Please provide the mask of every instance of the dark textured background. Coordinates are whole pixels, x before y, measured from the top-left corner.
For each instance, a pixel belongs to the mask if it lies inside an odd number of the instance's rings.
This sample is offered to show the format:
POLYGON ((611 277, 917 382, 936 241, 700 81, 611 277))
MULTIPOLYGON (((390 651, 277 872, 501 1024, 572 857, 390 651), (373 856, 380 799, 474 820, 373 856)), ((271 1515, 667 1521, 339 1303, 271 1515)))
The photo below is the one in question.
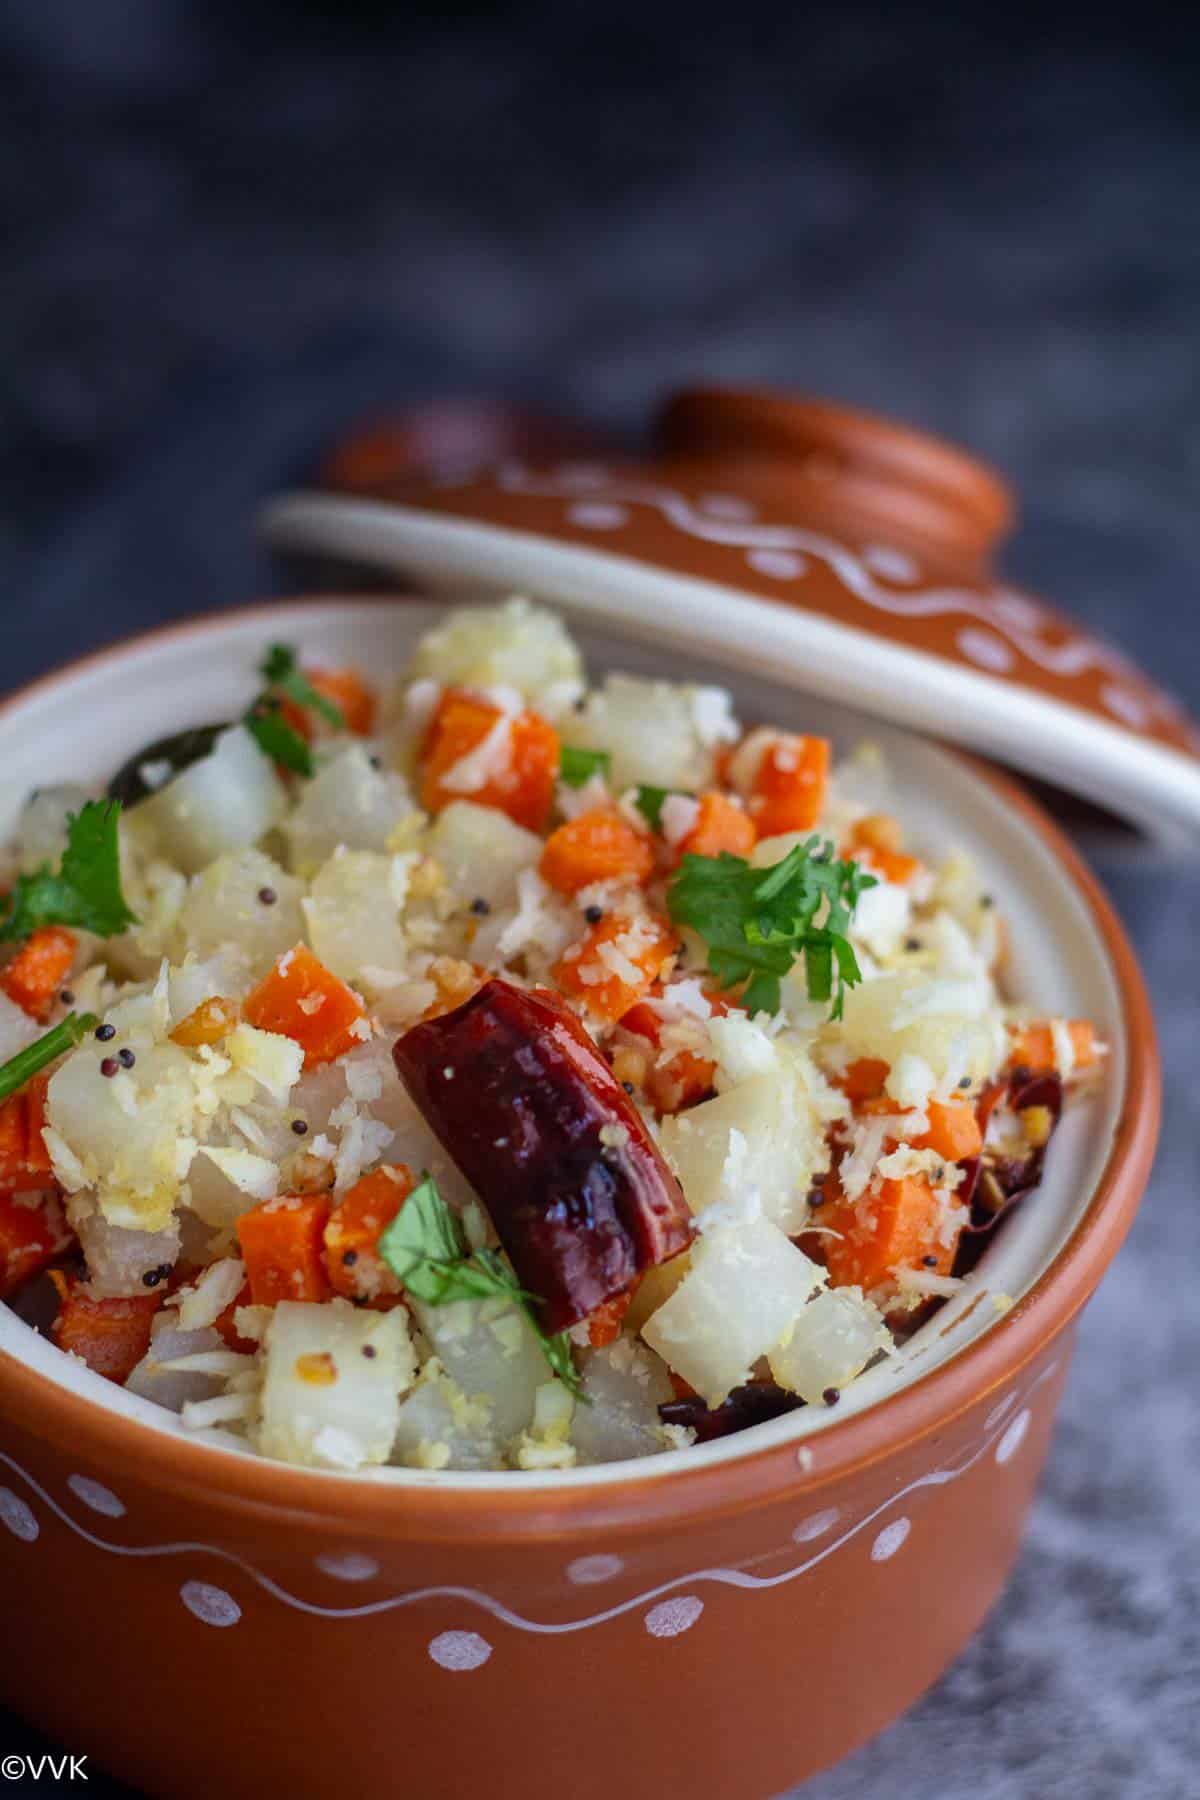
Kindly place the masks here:
MULTIPOLYGON (((268 581, 247 532, 253 506, 347 417, 442 392, 497 391, 633 431, 658 388, 684 378, 774 381, 865 403, 954 435, 1002 466, 1027 499, 1008 569, 1111 632, 1200 709, 1198 373, 1200 78, 1195 25, 1088 13, 841 8, 705 11, 535 5, 508 8, 186 4, 184 0, 31 0, 0 7, 0 566, 6 674, 15 681, 81 649, 177 613, 241 601, 268 581)), ((885 1737, 805 1790, 805 1800, 873 1800, 921 1791, 944 1800, 1191 1800, 1200 1790, 1200 1484, 1197 1143, 1192 1073, 1200 974, 1195 942, 1200 876, 1154 864, 1103 866, 1155 988, 1167 1070, 1167 1133, 1153 1186, 1127 1249, 1085 1319, 1059 1437, 1015 1581, 979 1637, 937 1688, 885 1737)), ((0 1720, 0 1751, 32 1742, 18 1723, 0 1720)))

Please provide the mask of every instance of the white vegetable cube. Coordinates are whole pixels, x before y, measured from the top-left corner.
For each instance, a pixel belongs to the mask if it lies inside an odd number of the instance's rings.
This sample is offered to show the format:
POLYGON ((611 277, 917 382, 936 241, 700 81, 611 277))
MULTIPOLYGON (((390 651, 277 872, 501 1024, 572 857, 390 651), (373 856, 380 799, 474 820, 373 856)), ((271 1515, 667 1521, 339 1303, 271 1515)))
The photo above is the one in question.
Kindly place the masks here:
POLYGON ((856 1289, 838 1288, 821 1291, 800 1313, 789 1336, 771 1351, 769 1359, 773 1377, 783 1387, 814 1404, 831 1388, 841 1388, 858 1375, 879 1351, 892 1348, 892 1340, 879 1310, 856 1289))
POLYGON ((340 850, 331 857, 313 880, 310 896, 302 902, 307 936, 315 955, 342 980, 359 980, 367 970, 398 974, 406 968, 406 941, 401 922, 401 910, 406 894, 410 857, 340 850))
POLYGON ((558 616, 518 596, 496 606, 458 608, 420 640, 407 673, 410 680, 430 680, 447 685, 511 687, 536 704, 541 697, 581 685, 582 669, 580 655, 558 616))
POLYGON ((187 874, 197 873, 225 852, 254 845, 281 820, 287 808, 287 794, 272 765, 245 727, 238 725, 221 734, 210 754, 191 765, 138 807, 139 826, 150 831, 161 853, 187 874))
POLYGON ((203 959, 228 946, 241 952, 256 975, 303 937, 303 916, 299 907, 304 886, 263 853, 249 849, 217 857, 191 884, 177 920, 184 947, 203 959))
POLYGON ((691 1252, 691 1267, 673 1294, 643 1327, 643 1339, 712 1406, 720 1405, 732 1389, 747 1380, 755 1363, 782 1341, 825 1276, 823 1272, 769 1220, 760 1218, 701 1237, 691 1252))
POLYGON ((751 1076, 720 1095, 663 1121, 660 1140, 680 1179, 691 1210, 700 1217, 712 1207, 721 1207, 727 1220, 757 1209, 790 1235, 802 1229, 807 1214, 807 1195, 824 1145, 808 1100, 785 1065, 778 1072, 751 1076))
POLYGON ((451 889, 466 900, 482 898, 494 909, 514 902, 518 876, 523 869, 536 867, 542 851, 542 840, 494 808, 481 806, 469 801, 455 801, 441 811, 430 835, 429 850, 442 869, 451 889))
POLYGON ((348 1469, 387 1461, 397 1431, 400 1397, 412 1384, 417 1366, 403 1308, 381 1313, 356 1309, 349 1302, 338 1300, 328 1303, 283 1302, 275 1307, 266 1336, 260 1418, 256 1433, 258 1448, 265 1454, 293 1463, 348 1469))
POLYGON ((166 1228, 194 1143, 190 1142, 196 1108, 192 1063, 184 1051, 169 1043, 137 1049, 135 1067, 106 1078, 99 1069, 110 1047, 88 1038, 63 1062, 50 1081, 47 1097, 47 1142, 58 1177, 69 1193, 88 1187, 99 1188, 102 1210, 113 1225, 155 1232, 166 1228))
POLYGON ((627 1337, 622 1337, 606 1348, 588 1353, 583 1364, 582 1391, 586 1403, 576 1406, 569 1434, 582 1460, 593 1464, 649 1455, 661 1448, 659 1406, 674 1399, 674 1391, 661 1361, 627 1337))
POLYGON ((415 1309, 421 1329, 448 1374, 471 1400, 486 1399, 490 1405, 492 1430, 502 1441, 510 1438, 531 1424, 538 1390, 547 1381, 548 1367, 535 1333, 521 1308, 499 1296, 478 1301, 466 1300, 436 1307, 417 1303, 415 1309))
POLYGON ((840 1038, 852 1056, 877 1057, 895 1066, 905 1052, 922 1059, 940 1081, 952 1072, 982 1080, 1004 1059, 1003 1021, 986 973, 941 978, 914 971, 878 976, 846 991, 842 1025, 831 1028, 831 1035, 840 1038))
POLYGON ((583 712, 567 714, 559 726, 565 743, 610 752, 611 780, 616 791, 641 783, 694 791, 706 786, 713 777, 715 745, 723 739, 706 716, 705 700, 713 691, 660 681, 613 674, 588 696, 583 712))
POLYGON ((400 775, 374 764, 369 750, 363 744, 354 744, 335 753, 304 786, 298 803, 283 827, 290 851, 290 865, 299 875, 311 874, 339 848, 383 852, 398 821, 414 809, 408 787, 400 775))
POLYGON ((285 1104, 291 1090, 300 1077, 303 1065, 303 1048, 294 1041, 278 1033, 264 1031, 240 1022, 228 1036, 225 1048, 233 1067, 249 1074, 279 1106, 285 1104))

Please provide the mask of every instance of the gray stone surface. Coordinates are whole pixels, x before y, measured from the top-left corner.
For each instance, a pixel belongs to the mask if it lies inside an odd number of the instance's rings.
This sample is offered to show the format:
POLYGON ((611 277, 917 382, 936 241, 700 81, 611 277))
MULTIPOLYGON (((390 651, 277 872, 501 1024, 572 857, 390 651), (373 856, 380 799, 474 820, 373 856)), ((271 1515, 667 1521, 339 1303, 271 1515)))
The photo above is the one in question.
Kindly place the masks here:
MULTIPOLYGON (((1102 13, 939 17, 906 7, 679 15, 538 6, 391 17, 388 7, 203 6, 179 0, 19 0, 0 9, 0 343, 0 549, 8 679, 153 621, 240 600, 267 581, 246 532, 252 507, 348 416, 439 392, 502 391, 632 430, 661 386, 696 377, 788 383, 891 411, 958 437, 998 463, 1023 489, 1027 510, 1007 567, 1111 633, 1200 710, 1197 319, 1200 267, 1194 223, 1200 159, 1195 48, 1102 13)), ((1188 1800, 1197 1781, 1200 1313, 1192 1289, 1200 1248, 1194 1088, 1200 875, 1147 860, 1102 868, 1141 952, 1157 1004, 1168 1083, 1164 1150, 1131 1240, 1085 1320, 1060 1432, 1015 1581, 975 1642, 911 1715, 845 1765, 808 1785, 805 1800, 926 1793, 955 1800, 1188 1800)), ((22 1731, 0 1719, 0 1749, 22 1731)))

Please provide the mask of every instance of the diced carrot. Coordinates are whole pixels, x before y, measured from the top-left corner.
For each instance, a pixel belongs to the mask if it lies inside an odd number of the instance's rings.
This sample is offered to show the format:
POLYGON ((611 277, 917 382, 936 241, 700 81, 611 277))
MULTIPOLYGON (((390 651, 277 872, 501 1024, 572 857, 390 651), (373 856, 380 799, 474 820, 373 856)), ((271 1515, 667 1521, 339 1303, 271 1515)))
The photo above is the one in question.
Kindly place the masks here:
MULTIPOLYGON (((1010 1068, 1027 1068, 1033 1075, 1055 1072, 1058 1062, 1053 1032, 1049 1022, 1037 1022, 1024 1026, 1014 1032, 1008 1063, 1010 1068)), ((1075 1057, 1075 1066, 1082 1068, 1093 1066, 1098 1059, 1096 1032, 1092 1022, 1085 1020, 1071 1020, 1066 1023, 1075 1057)))
POLYGON ((619 1337, 623 1320, 632 1302, 633 1295, 632 1290, 608 1300, 588 1316, 588 1340, 592 1349, 600 1349, 612 1343, 619 1337))
POLYGON ((876 1058, 864 1057, 851 1062, 841 1075, 834 1077, 834 1083, 853 1104, 877 1100, 883 1094, 884 1084, 890 1071, 890 1066, 886 1061, 876 1058))
POLYGON ((779 732, 767 744, 759 760, 747 805, 759 839, 813 828, 823 807, 832 746, 825 738, 779 732))
POLYGON ((378 1240, 414 1187, 414 1176, 404 1164, 398 1164, 377 1169, 362 1177, 342 1198, 331 1213, 324 1230, 324 1256, 328 1278, 335 1291, 350 1298, 374 1299, 384 1292, 399 1292, 400 1282, 377 1253, 378 1240))
POLYGON ((856 1285, 869 1293, 904 1269, 923 1269, 943 1274, 951 1271, 956 1247, 956 1235, 948 1244, 940 1241, 941 1210, 930 1183, 923 1175, 884 1180, 878 1193, 872 1192, 853 1204, 843 1195, 835 1172, 826 1180, 825 1201, 819 1211, 819 1224, 841 1234, 836 1237, 822 1232, 817 1241, 833 1286, 856 1285))
POLYGON ((65 1222, 57 1196, 53 1194, 0 1194, 0 1299, 6 1298, 50 1265, 74 1240, 65 1222))
POLYGON ((238 1218, 236 1230, 254 1305, 274 1305, 281 1301, 323 1301, 331 1296, 324 1261, 324 1234, 331 1210, 325 1195, 289 1195, 262 1202, 238 1218))
MULTIPOLYGON (((686 1047, 680 1047, 663 1062, 653 1057, 646 1065, 642 1081, 647 1096, 660 1114, 674 1114, 706 1098, 712 1089, 716 1071, 716 1063, 686 1047)), ((620 1020, 621 1027, 645 1039, 657 1051, 661 1045, 664 1020, 654 1007, 643 1001, 634 1005, 620 1020)), ((722 1001, 713 1000, 713 1012, 723 1014, 729 1009, 722 1001)))
POLYGON ((331 973, 304 944, 299 944, 279 958, 271 970, 249 994, 243 1004, 243 1018, 254 1027, 290 1037, 304 1048, 304 1067, 311 1068, 340 1056, 361 1039, 356 1028, 366 1012, 361 999, 344 983, 331 973))
POLYGON ((530 830, 543 831, 552 805, 559 764, 559 739, 554 727, 532 711, 505 719, 499 708, 461 689, 449 689, 442 697, 426 732, 420 755, 420 804, 434 814, 456 799, 496 808, 530 830), (480 749, 493 730, 497 732, 496 757, 487 756, 478 781, 466 789, 447 784, 446 777, 471 752, 480 749))
POLYGON ((238 1016, 237 1002, 214 996, 203 1001, 179 1022, 170 1033, 171 1041, 183 1047, 196 1047, 215 1044, 235 1026, 238 1016))
POLYGON ((34 931, 0 973, 0 986, 9 999, 38 1021, 45 1021, 55 997, 70 973, 76 950, 75 934, 61 926, 46 926, 34 931))
POLYGON ((856 823, 850 835, 848 853, 865 861, 885 880, 893 884, 902 885, 912 879, 921 867, 919 860, 903 852, 903 834, 899 822, 889 814, 877 814, 865 817, 856 823))
POLYGON ((913 1142, 916 1149, 931 1149, 948 1162, 955 1163, 977 1156, 982 1148, 982 1135, 973 1104, 968 1099, 946 1103, 930 1100, 927 1110, 930 1123, 928 1132, 913 1142))
POLYGON ((655 863, 651 840, 612 808, 603 808, 584 813, 558 827, 545 842, 539 868, 542 878, 559 892, 570 896, 595 883, 622 880, 640 884, 650 877, 655 863))
POLYGON ((724 852, 748 859, 756 841, 756 828, 746 811, 728 796, 714 790, 699 796, 697 820, 676 848, 678 855, 691 854, 714 858, 724 852))
MULTIPOLYGON (((368 736, 373 728, 376 710, 376 695, 357 671, 351 668, 327 670, 314 668, 304 670, 305 678, 316 692, 340 709, 347 731, 360 736, 368 736)), ((309 741, 319 732, 322 722, 318 714, 289 699, 285 699, 280 709, 281 715, 292 729, 309 741)))
POLYGON ((554 966, 554 980, 565 995, 576 1000, 598 1019, 616 1021, 650 990, 677 949, 678 941, 666 923, 646 915, 633 920, 612 914, 591 929, 580 942, 568 949, 554 966))
POLYGON ((42 1074, 31 1079, 23 1088, 0 1104, 0 1191, 11 1191, 51 1183, 52 1167, 43 1136, 48 1075, 42 1074))
POLYGON ((164 1297, 157 1292, 137 1296, 96 1298, 83 1287, 52 1271, 62 1304, 50 1335, 61 1350, 77 1355, 97 1373, 117 1383, 124 1383, 150 1347, 152 1321, 164 1297))

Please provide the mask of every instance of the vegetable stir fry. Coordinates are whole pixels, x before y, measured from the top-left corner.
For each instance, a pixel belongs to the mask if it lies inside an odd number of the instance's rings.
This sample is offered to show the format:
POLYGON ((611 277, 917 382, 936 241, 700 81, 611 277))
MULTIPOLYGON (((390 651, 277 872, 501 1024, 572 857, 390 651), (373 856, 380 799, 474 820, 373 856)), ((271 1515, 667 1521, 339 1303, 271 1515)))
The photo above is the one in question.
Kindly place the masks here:
POLYGON ((1042 1017, 1001 997, 1004 924, 965 857, 933 862, 905 838, 878 754, 866 747, 836 767, 825 739, 769 724, 743 729, 722 689, 612 675, 589 687, 576 649, 556 616, 517 600, 448 614, 385 694, 357 670, 310 668, 294 646, 268 645, 233 717, 148 743, 101 792, 51 787, 29 797, 0 882, 0 1296, 49 1327, 57 1346, 203 1432, 235 1433, 265 1456, 326 1468, 566 1469, 701 1443, 805 1405, 825 1407, 967 1285, 992 1231, 1036 1186, 1066 1098, 1099 1070, 1105 1050, 1088 1021, 1042 1017))

